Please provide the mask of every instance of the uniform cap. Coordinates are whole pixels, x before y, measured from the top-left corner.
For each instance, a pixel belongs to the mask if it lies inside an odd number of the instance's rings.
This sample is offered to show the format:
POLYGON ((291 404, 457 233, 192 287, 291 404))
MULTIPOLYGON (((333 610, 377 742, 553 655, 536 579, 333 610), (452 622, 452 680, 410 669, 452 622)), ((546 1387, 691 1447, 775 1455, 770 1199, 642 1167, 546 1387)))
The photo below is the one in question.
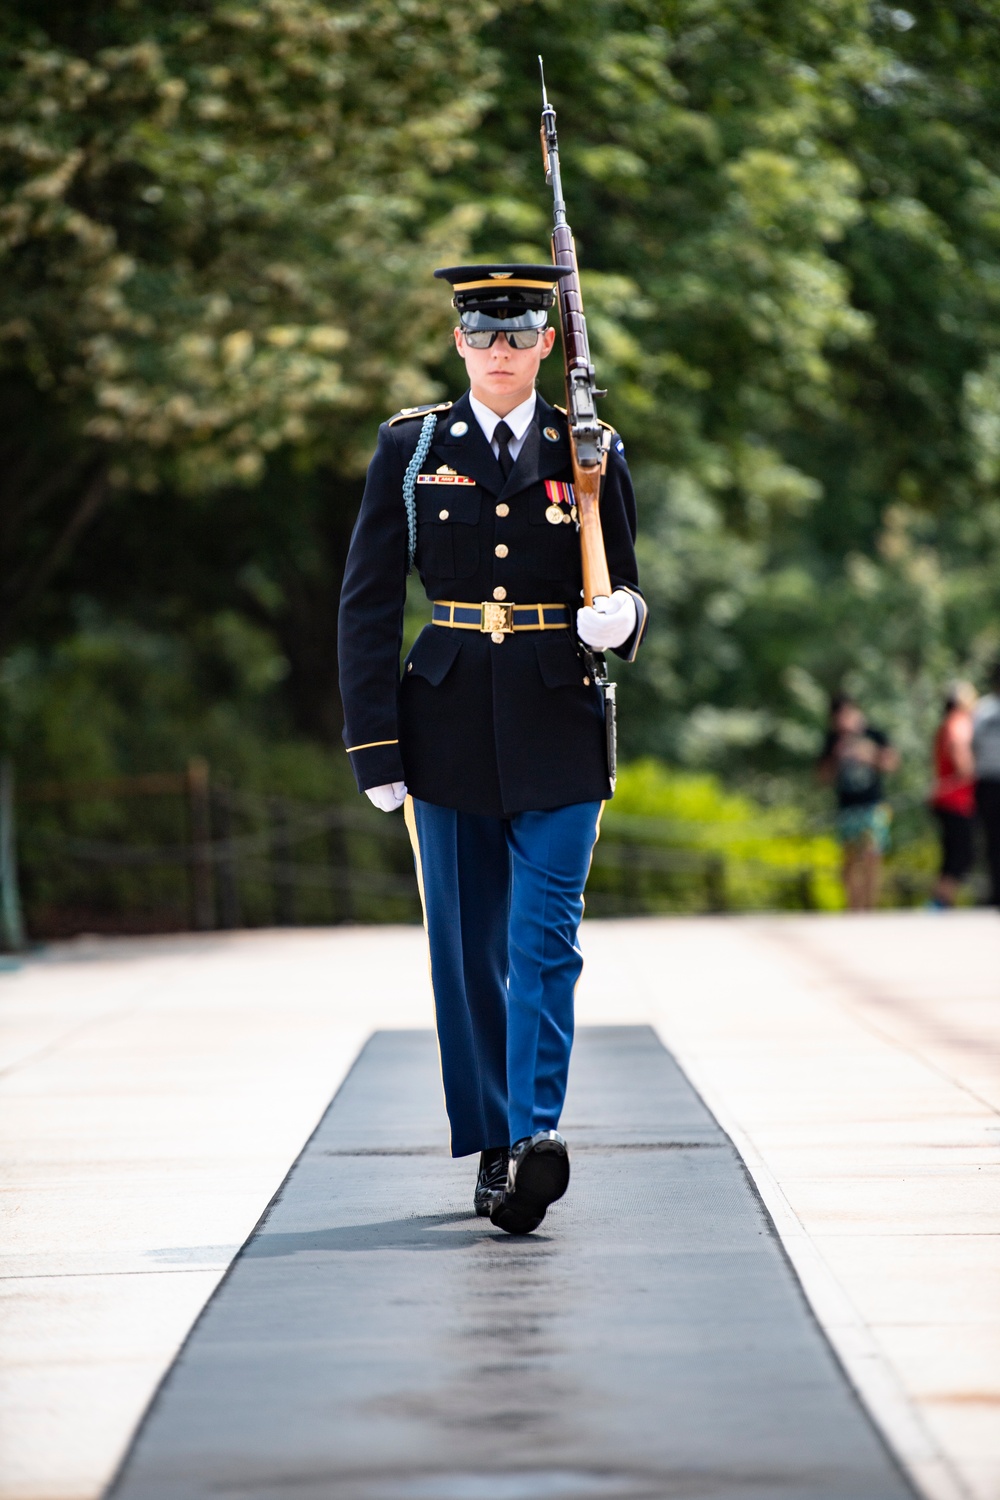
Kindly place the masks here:
POLYGON ((435 278, 447 280, 453 287, 453 304, 459 312, 461 326, 470 331, 477 329, 509 328, 513 330, 545 327, 546 312, 554 303, 557 284, 562 277, 571 273, 570 268, 548 264, 488 264, 440 268, 434 271, 435 278))

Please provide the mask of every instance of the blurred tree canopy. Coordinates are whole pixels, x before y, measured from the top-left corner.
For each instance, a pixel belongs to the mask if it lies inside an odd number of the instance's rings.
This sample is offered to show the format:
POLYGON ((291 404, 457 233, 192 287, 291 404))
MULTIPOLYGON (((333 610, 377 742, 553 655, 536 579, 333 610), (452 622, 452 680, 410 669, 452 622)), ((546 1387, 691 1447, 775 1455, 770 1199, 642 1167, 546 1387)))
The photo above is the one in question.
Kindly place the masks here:
POLYGON ((542 49, 561 124, 568 200, 588 279, 599 365, 611 388, 607 412, 624 434, 642 505, 642 574, 657 625, 636 667, 623 676, 623 716, 631 748, 738 772, 803 765, 815 751, 827 691, 845 682, 909 750, 917 778, 926 767, 926 737, 948 674, 978 673, 997 649, 998 301, 1000 294, 999 5, 921 4, 906 10, 842 0, 758 4, 748 0, 590 0, 569 10, 556 2, 503 16, 504 87, 484 123, 487 142, 463 174, 466 192, 486 165, 494 195, 481 243, 544 244, 534 156, 526 147, 538 105, 533 54, 542 49))
POLYGON ((159 658, 205 686, 200 699, 232 710, 211 720, 191 696, 151 691, 163 729, 129 737, 127 711, 94 716, 119 727, 82 750, 71 721, 48 708, 45 757, 136 770, 184 745, 243 766, 247 743, 336 740, 335 607, 344 555, 377 422, 399 405, 457 390, 461 372, 445 350, 450 311, 429 270, 457 255, 548 257, 549 203, 539 166, 537 52, 559 115, 570 218, 578 238, 596 358, 641 496, 643 580, 655 612, 649 645, 623 682, 624 751, 716 766, 731 776, 797 775, 815 752, 826 691, 846 682, 903 744, 919 777, 929 723, 948 675, 979 672, 1000 646, 1000 329, 1000 3, 923 3, 904 9, 846 0, 479 0, 456 10, 435 0, 265 0, 261 5, 11 2, 0 19, 0 386, 6 406, 0 486, 0 630, 6 643, 0 732, 15 749, 29 743, 48 699, 83 660, 91 695, 121 704, 159 658))
POLYGON ((2 476, 2 632, 42 584, 87 522, 116 489, 145 517, 151 546, 165 515, 161 497, 258 483, 270 454, 293 451, 300 466, 334 457, 341 473, 363 473, 376 414, 425 391, 445 315, 427 282, 426 267, 455 236, 463 211, 442 215, 430 201, 430 183, 472 149, 468 136, 483 102, 487 70, 475 31, 491 11, 475 0, 458 14, 436 0, 367 0, 345 7, 300 0, 239 4, 76 3, 11 4, 0 20, 0 381, 6 412, 2 476))

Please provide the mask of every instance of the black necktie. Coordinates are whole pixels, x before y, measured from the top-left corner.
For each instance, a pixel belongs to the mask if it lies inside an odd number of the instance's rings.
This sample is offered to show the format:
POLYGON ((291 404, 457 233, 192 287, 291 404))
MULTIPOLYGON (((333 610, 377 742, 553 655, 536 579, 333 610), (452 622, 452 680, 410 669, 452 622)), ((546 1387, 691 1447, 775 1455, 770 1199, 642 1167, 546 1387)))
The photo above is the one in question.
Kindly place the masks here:
POLYGON ((514 460, 509 451, 509 443, 513 436, 513 432, 505 421, 501 420, 494 429, 494 437, 498 445, 498 459, 504 479, 508 477, 514 465, 514 460))

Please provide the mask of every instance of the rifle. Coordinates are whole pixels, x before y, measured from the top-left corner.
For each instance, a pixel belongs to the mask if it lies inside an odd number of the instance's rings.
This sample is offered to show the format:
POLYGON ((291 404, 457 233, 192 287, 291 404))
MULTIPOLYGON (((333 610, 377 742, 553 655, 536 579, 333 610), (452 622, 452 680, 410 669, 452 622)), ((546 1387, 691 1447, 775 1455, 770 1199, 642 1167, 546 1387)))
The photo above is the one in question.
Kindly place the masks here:
POLYGON ((555 110, 547 99, 542 58, 539 57, 543 104, 540 130, 545 179, 553 192, 552 262, 570 269, 571 274, 559 278, 558 297, 565 365, 567 409, 575 498, 579 520, 585 604, 592 605, 596 599, 607 599, 612 593, 599 512, 601 482, 606 464, 610 432, 600 424, 596 411, 596 398, 606 393, 598 390, 590 353, 573 235, 568 223, 562 190, 555 110))
MULTIPOLYGON (((554 264, 569 268, 571 274, 559 278, 558 294, 565 367, 567 410, 575 500, 579 520, 585 605, 608 600, 612 591, 600 516, 600 487, 606 464, 611 432, 597 419, 596 398, 606 393, 597 388, 594 366, 591 361, 574 240, 567 218, 562 190, 555 110, 547 99, 542 59, 539 55, 543 105, 540 132, 546 182, 553 190, 552 256, 554 264)), ((581 643, 581 652, 591 677, 603 696, 608 775, 612 794, 616 783, 617 743, 616 684, 608 679, 605 658, 581 643)))

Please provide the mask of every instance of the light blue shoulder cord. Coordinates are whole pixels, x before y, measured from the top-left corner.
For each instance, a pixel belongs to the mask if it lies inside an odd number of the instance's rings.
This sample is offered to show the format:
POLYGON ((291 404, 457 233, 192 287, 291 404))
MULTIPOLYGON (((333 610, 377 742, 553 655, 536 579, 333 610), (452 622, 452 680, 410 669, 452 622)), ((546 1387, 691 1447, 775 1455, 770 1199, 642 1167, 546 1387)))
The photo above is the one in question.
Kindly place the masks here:
POLYGON ((425 415, 415 451, 405 472, 402 486, 406 510, 408 543, 408 572, 412 571, 415 559, 417 536, 415 489, 417 477, 430 448, 437 421, 435 412, 429 412, 425 415))

